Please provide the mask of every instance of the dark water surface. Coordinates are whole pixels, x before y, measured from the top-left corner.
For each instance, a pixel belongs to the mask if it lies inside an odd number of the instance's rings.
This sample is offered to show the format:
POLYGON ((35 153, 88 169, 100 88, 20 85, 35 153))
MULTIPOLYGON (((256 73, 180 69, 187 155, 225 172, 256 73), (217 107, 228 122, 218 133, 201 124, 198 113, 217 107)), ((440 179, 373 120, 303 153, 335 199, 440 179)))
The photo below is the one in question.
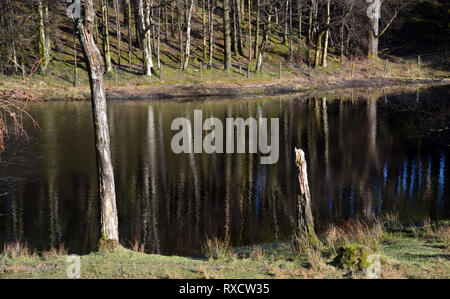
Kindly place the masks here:
MULTIPOLYGON (((141 102, 121 101, 108 103, 118 206, 121 242, 128 246, 135 241, 145 244, 147 251, 162 254, 195 255, 200 253, 205 236, 230 236, 234 246, 287 239, 292 234, 296 219, 295 209, 297 186, 294 147, 302 147, 307 154, 314 213, 319 228, 325 228, 327 224, 358 215, 397 213, 403 221, 418 222, 428 217, 438 219, 450 216, 450 157, 447 137, 429 133, 434 126, 442 126, 437 116, 442 107, 449 107, 449 86, 410 92, 355 94, 339 98, 335 96, 315 97, 274 98, 251 100, 217 101, 181 103, 171 102, 141 102), (178 117, 193 118, 194 109, 202 109, 205 118, 213 116, 225 121, 226 117, 253 117, 280 118, 280 159, 276 165, 261 165, 258 154, 187 154, 175 155, 171 149, 171 139, 177 133, 171 130, 171 122, 178 117)), ((34 104, 28 110, 39 123, 41 130, 28 128, 29 139, 9 140, 0 165, 0 245, 5 242, 21 241, 36 249, 47 249, 62 243, 74 253, 87 253, 94 249, 99 236, 99 204, 97 198, 97 179, 91 107, 89 102, 54 102, 34 104)))

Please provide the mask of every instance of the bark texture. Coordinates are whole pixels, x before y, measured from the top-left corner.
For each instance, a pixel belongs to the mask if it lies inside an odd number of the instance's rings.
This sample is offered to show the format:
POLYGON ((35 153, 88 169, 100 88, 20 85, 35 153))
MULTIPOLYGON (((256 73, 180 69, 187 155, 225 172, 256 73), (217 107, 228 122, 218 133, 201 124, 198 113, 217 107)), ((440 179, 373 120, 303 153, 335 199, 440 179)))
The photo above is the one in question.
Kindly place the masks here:
POLYGON ((110 136, 109 132, 106 101, 103 76, 103 66, 101 54, 96 45, 93 36, 93 28, 95 13, 93 2, 92 0, 86 0, 82 2, 82 13, 81 18, 75 20, 76 24, 77 34, 82 47, 88 70, 91 89, 91 96, 93 115, 95 134, 95 142, 99 183, 99 191, 101 210, 101 229, 102 239, 119 241, 118 222, 114 177, 110 148, 110 136))

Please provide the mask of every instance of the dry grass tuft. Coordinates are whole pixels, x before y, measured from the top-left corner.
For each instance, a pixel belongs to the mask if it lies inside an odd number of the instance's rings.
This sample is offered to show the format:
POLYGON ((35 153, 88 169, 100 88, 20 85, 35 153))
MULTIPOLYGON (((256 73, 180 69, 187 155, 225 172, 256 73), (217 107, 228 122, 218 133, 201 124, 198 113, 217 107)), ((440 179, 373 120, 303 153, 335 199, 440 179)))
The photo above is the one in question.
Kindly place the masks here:
POLYGON ((325 233, 325 238, 326 244, 332 251, 336 252, 339 247, 349 243, 355 243, 363 245, 375 251, 380 251, 384 230, 383 222, 379 219, 373 216, 366 218, 353 218, 340 225, 331 225, 325 233))
POLYGON ((268 256, 266 251, 259 246, 254 246, 251 251, 249 257, 254 260, 265 261, 268 259, 268 256))
POLYGON ((322 254, 320 250, 310 248, 306 250, 306 254, 310 269, 317 271, 320 271, 326 268, 326 264, 322 256, 322 254))
POLYGON ((222 240, 216 237, 211 238, 207 238, 205 244, 204 242, 203 251, 206 257, 211 260, 231 260, 236 258, 236 254, 231 246, 229 236, 222 240))
POLYGON ((28 257, 33 256, 34 252, 30 251, 26 243, 24 244, 17 242, 13 243, 8 243, 4 245, 2 253, 3 256, 6 257, 13 259, 13 258, 28 257))

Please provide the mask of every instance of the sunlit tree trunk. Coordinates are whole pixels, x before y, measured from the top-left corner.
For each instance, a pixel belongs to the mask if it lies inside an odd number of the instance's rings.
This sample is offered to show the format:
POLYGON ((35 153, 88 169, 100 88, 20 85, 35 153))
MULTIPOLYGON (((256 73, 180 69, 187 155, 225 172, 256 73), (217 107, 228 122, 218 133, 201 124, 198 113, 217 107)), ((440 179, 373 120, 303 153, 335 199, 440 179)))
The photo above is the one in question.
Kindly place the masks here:
POLYGON ((185 56, 183 70, 186 70, 188 66, 190 57, 191 39, 191 22, 194 9, 194 0, 190 0, 189 3, 188 13, 187 20, 186 43, 185 56))
POLYGON ((213 62, 214 42, 214 16, 215 0, 208 0, 208 9, 209 29, 209 59, 208 64, 209 68, 213 68, 213 62))
POLYGON ((260 11, 261 9, 260 4, 260 0, 257 0, 256 9, 257 10, 256 23, 255 41, 255 48, 254 52, 255 54, 255 58, 258 54, 258 47, 260 31, 260 11))
POLYGON ((140 37, 142 50, 143 50, 144 74, 145 75, 151 78, 152 74, 153 63, 152 58, 151 38, 150 21, 150 5, 149 0, 141 0, 136 0, 136 5, 135 9, 137 10, 136 15, 136 21, 140 37))
POLYGON ((208 0, 202 0, 202 20, 203 38, 203 45, 202 43, 203 49, 203 61, 206 62, 207 60, 207 32, 206 15, 207 15, 206 11, 206 7, 205 2, 208 0))
POLYGON ((252 21, 251 8, 252 10, 251 0, 248 0, 248 58, 250 63, 252 60, 252 21))
POLYGON ((183 34, 183 12, 179 6, 177 10, 178 18, 178 30, 179 46, 180 50, 179 51, 180 69, 183 69, 184 64, 183 59, 184 59, 184 55, 183 34))
POLYGON ((133 65, 132 64, 132 52, 133 48, 132 41, 132 35, 131 22, 132 18, 131 5, 131 0, 126 0, 127 14, 127 19, 128 37, 128 58, 129 66, 133 65))
POLYGON ((224 67, 226 71, 230 71, 232 66, 232 61, 231 40, 231 31, 230 10, 230 0, 224 0, 223 5, 224 10, 223 13, 224 36, 224 47, 225 51, 224 56, 224 67))
POLYGON ((372 13, 373 13, 373 15, 370 22, 369 41, 369 52, 368 54, 369 58, 374 58, 378 57, 379 34, 379 16, 381 7, 381 3, 380 0, 375 0, 372 13))
POLYGON ((109 20, 108 13, 108 0, 101 0, 102 17, 103 29, 103 47, 104 61, 106 70, 106 74, 112 72, 111 54, 110 51, 109 29, 109 23, 108 25, 109 20))
POLYGON ((327 63, 328 47, 330 31, 330 28, 329 28, 331 20, 330 11, 330 0, 327 1, 326 15, 326 19, 325 38, 323 50, 322 59, 322 65, 323 67, 327 67, 327 63))
POLYGON ((113 2, 115 15, 116 29, 117 46, 118 56, 118 60, 119 68, 121 65, 121 31, 120 12, 120 5, 119 0, 114 0, 113 2))
POLYGON ((273 14, 272 10, 272 6, 270 3, 267 10, 267 20, 265 25, 264 26, 263 37, 261 43, 259 47, 257 60, 257 64, 256 71, 261 73, 262 69, 263 59, 266 48, 267 43, 269 36, 269 34, 271 27, 272 14, 273 14))
POLYGON ((82 13, 81 18, 76 19, 77 32, 84 54, 89 76, 91 89, 91 97, 93 114, 95 133, 95 144, 97 159, 99 189, 99 193, 101 205, 101 229, 102 239, 110 240, 119 242, 118 221, 114 177, 110 148, 110 137, 108 123, 107 109, 104 84, 103 79, 103 64, 101 55, 95 43, 93 36, 93 28, 95 13, 93 0, 86 0, 82 2, 82 13))
POLYGON ((37 8, 36 6, 38 17, 38 48, 40 64, 40 73, 41 75, 45 75, 48 61, 47 60, 47 52, 48 54, 47 47, 45 30, 44 15, 44 0, 38 0, 37 3, 37 8))

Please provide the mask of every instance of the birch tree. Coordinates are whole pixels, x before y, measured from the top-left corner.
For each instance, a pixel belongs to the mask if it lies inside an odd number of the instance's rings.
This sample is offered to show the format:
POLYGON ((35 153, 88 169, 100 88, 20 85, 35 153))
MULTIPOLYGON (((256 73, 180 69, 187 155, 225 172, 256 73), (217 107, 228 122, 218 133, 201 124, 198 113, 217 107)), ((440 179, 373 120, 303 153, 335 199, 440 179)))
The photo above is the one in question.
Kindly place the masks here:
POLYGON ((106 71, 106 73, 111 73, 112 71, 111 54, 110 49, 109 28, 108 4, 108 0, 101 0, 102 21, 103 27, 103 50, 104 60, 106 71))
POLYGON ((140 36, 141 46, 143 53, 143 67, 144 75, 150 77, 152 76, 153 61, 152 58, 151 33, 150 12, 151 8, 150 4, 150 0, 136 0, 135 4, 136 16, 136 22, 138 29, 138 35, 140 36))

